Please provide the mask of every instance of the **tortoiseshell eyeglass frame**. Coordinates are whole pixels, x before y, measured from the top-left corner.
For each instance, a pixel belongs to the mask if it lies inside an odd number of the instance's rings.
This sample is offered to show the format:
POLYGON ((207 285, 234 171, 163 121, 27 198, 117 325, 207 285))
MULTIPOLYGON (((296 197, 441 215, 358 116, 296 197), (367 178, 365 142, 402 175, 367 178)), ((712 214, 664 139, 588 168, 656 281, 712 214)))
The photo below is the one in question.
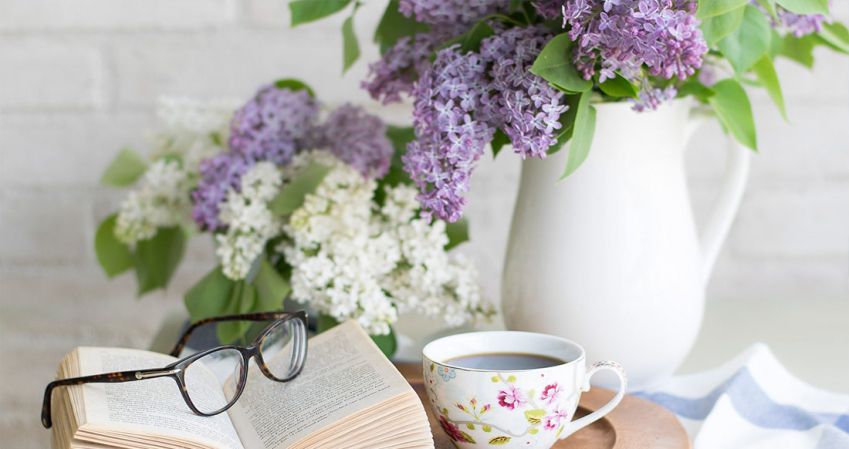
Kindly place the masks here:
POLYGON ((44 396, 41 420, 45 428, 52 428, 51 409, 52 392, 56 387, 78 385, 89 383, 112 383, 127 382, 165 377, 170 377, 176 382, 187 405, 195 414, 203 416, 214 416, 227 410, 238 400, 244 389, 247 378, 247 369, 251 358, 255 358, 256 364, 264 375, 271 380, 279 382, 287 382, 296 377, 303 368, 307 353, 307 314, 304 310, 295 312, 266 312, 221 316, 201 320, 190 325, 184 332, 170 353, 174 357, 178 356, 185 346, 194 330, 203 325, 231 321, 273 321, 254 340, 249 346, 227 345, 214 347, 178 360, 160 369, 149 369, 115 372, 55 380, 47 385, 44 396), (235 394, 225 406, 218 410, 208 413, 198 410, 189 396, 185 381, 185 369, 193 362, 207 355, 226 349, 237 350, 242 356, 240 372, 235 394), (293 337, 293 351, 294 367, 286 378, 278 378, 273 375, 266 365, 262 355, 261 348, 263 341, 274 329, 291 320, 299 320, 301 324, 293 328, 297 330, 293 337))

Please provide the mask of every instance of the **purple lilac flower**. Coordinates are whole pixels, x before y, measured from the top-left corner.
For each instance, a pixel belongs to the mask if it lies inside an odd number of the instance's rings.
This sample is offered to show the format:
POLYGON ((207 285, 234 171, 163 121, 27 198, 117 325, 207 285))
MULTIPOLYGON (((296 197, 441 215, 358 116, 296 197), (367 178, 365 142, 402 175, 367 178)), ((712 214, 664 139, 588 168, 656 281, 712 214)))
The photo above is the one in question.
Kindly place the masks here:
POLYGON ((684 79, 690 76, 701 66, 703 56, 708 50, 695 15, 696 2, 692 0, 575 0, 565 2, 563 10, 564 28, 568 25, 570 38, 578 43, 573 55, 573 60, 585 79, 590 79, 599 71, 601 81, 615 77, 617 72, 634 82, 642 77, 642 67, 646 66, 649 75, 670 79, 674 77, 684 79))
POLYGON ((677 94, 677 90, 674 86, 670 86, 663 88, 653 87, 647 83, 640 89, 639 98, 633 100, 633 109, 638 112, 642 112, 648 110, 655 110, 663 102, 673 99, 677 94))
POLYGON ((317 128, 314 143, 318 148, 326 148, 340 159, 360 171, 364 176, 378 178, 386 174, 389 167, 394 149, 391 143, 386 136, 386 125, 378 117, 365 113, 361 108, 346 104, 331 112, 324 124, 317 128))
POLYGON ((304 90, 294 91, 287 89, 280 89, 272 85, 261 88, 253 98, 235 113, 231 125, 230 149, 248 159, 255 161, 266 160, 281 165, 289 162, 312 128, 318 114, 318 103, 304 90))
POLYGON ((823 23, 828 23, 830 20, 826 16, 818 14, 806 15, 795 14, 779 6, 776 12, 778 16, 778 20, 772 20, 773 27, 786 30, 796 37, 801 37, 821 31, 823 23))
POLYGON ((369 65, 369 72, 366 80, 361 83, 362 88, 368 91, 372 98, 379 100, 384 104, 401 101, 401 93, 408 94, 412 92, 414 82, 430 65, 429 57, 438 42, 431 33, 419 33, 412 37, 402 37, 377 61, 369 65))
POLYGON ((563 94, 537 75, 530 73, 529 68, 552 35, 544 26, 532 26, 524 28, 513 28, 486 39, 482 42, 480 51, 484 61, 490 65, 489 77, 491 81, 489 86, 493 93, 491 100, 482 110, 485 119, 494 126, 500 127, 510 138, 514 151, 524 157, 537 157, 544 158, 549 147, 556 142, 556 131, 562 127, 559 121, 561 115, 567 108, 562 102, 563 94))
POLYGON ((493 137, 494 127, 473 118, 474 112, 485 103, 486 87, 485 66, 481 57, 474 53, 461 54, 456 45, 438 52, 432 67, 420 77, 413 90, 414 102, 413 120, 417 138, 408 145, 408 150, 403 159, 405 169, 420 189, 419 200, 428 219, 433 213, 440 218, 453 222, 460 218, 468 189, 470 175, 486 144, 493 137))
POLYGON ((419 22, 437 26, 452 27, 459 25, 469 25, 492 13, 506 10, 509 6, 511 0, 399 0, 399 11, 407 17, 414 17, 419 22))
POLYGON ((515 151, 524 157, 545 157, 547 149, 555 142, 560 116, 567 108, 562 103, 563 95, 528 70, 545 43, 550 39, 551 34, 544 26, 512 28, 482 41, 480 53, 461 53, 457 45, 438 52, 432 67, 423 73, 412 91, 415 99, 413 119, 417 138, 409 145, 404 160, 405 169, 420 188, 419 200, 427 217, 432 214, 442 219, 453 222, 461 217, 470 176, 487 143, 491 140, 496 128, 501 128, 511 140, 515 151))
POLYGON ((248 160, 243 155, 230 152, 219 154, 201 162, 199 168, 200 177, 197 187, 192 193, 193 208, 192 217, 202 230, 216 231, 222 227, 219 217, 219 205, 226 199, 227 191, 231 188, 239 190, 241 177, 248 169, 254 165, 254 161, 248 160))
POLYGON ((226 199, 226 193, 231 188, 239 190, 241 176, 258 161, 270 161, 280 165, 288 163, 310 133, 318 113, 318 103, 305 91, 292 91, 288 89, 279 89, 274 86, 266 86, 261 88, 251 100, 235 112, 231 124, 230 151, 202 161, 200 165, 200 178, 197 188, 192 194, 194 206, 192 216, 202 230, 219 230, 222 226, 218 218, 219 204, 226 199))
POLYGON ((217 231, 224 227, 219 218, 219 205, 226 200, 228 189, 241 189, 241 178, 256 162, 269 161, 279 165, 287 165, 297 152, 309 149, 326 149, 362 172, 364 176, 382 177, 388 169, 394 149, 385 134, 387 128, 380 119, 350 105, 345 105, 331 112, 324 124, 316 124, 319 104, 305 92, 267 86, 260 89, 253 99, 235 112, 231 125, 230 151, 204 160, 200 163, 198 186, 192 193, 193 206, 192 217, 202 230, 217 231))
POLYGON ((408 17, 414 17, 416 21, 430 26, 429 31, 401 38, 375 62, 369 65, 369 73, 361 85, 375 99, 387 104, 400 101, 402 94, 412 94, 414 81, 431 65, 430 56, 439 44, 465 32, 470 25, 489 14, 507 9, 510 0, 399 0, 399 12, 408 17))
MULTIPOLYGON (((762 5, 756 0, 750 0, 750 4, 758 8, 765 14, 770 16, 771 26, 777 30, 791 33, 798 38, 821 31, 823 23, 830 23, 831 19, 825 15, 817 14, 798 14, 791 12, 780 6, 776 6, 775 10, 777 17, 772 17, 762 5)), ((829 0, 829 8, 833 1, 829 0)))

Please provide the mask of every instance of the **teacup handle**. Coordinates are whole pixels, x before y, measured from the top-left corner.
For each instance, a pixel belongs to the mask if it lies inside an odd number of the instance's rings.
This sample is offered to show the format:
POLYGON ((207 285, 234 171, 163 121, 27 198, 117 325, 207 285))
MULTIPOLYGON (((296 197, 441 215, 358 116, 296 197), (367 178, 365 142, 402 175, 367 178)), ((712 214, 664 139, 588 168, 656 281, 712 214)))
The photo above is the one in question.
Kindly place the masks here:
POLYGON ((591 387, 590 380, 593 375, 598 372, 604 370, 612 371, 619 379, 619 388, 615 396, 606 404, 588 415, 569 423, 561 434, 560 439, 563 439, 583 428, 602 418, 611 411, 620 403, 624 396, 627 388, 627 380, 624 369, 619 363, 611 361, 601 361, 593 364, 585 375, 582 387, 583 392, 589 391, 591 387))

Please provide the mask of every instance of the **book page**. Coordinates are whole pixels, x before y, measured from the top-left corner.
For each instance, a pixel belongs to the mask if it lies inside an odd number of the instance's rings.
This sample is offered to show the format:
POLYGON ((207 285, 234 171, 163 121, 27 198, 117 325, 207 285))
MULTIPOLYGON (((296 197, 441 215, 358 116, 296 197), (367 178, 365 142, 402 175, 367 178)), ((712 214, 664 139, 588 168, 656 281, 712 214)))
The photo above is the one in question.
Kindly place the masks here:
MULTIPOLYGON (((231 418, 246 449, 284 449, 313 433, 359 411, 411 391, 410 387, 361 328, 352 320, 310 339, 305 367, 300 375, 290 382, 274 382, 265 377, 255 365, 250 368, 245 390, 239 400, 230 411, 231 418)), ((225 393, 232 394, 232 382, 225 382, 225 393)))
MULTIPOLYGON (((85 431, 89 427, 102 428, 112 432, 130 433, 151 436, 163 436, 197 442, 212 448, 231 449, 242 449, 243 447, 227 414, 223 413, 210 417, 196 415, 189 409, 180 392, 180 388, 173 378, 163 377, 120 383, 85 384, 82 389, 85 414, 85 422, 80 429, 85 431)), ((161 368, 175 361, 174 357, 142 350, 106 348, 78 348, 81 375, 152 368, 161 368)), ((208 370, 204 389, 194 389, 193 396, 199 392, 206 396, 197 401, 223 401, 223 392, 214 374, 208 370)))

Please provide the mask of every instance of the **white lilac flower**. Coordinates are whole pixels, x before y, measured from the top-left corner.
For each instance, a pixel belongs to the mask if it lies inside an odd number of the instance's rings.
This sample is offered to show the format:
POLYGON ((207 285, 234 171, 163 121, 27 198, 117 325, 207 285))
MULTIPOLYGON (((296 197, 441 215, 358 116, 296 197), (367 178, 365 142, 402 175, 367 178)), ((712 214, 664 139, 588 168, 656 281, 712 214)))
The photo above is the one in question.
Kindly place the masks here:
POLYGON ((162 97, 157 101, 156 117, 162 129, 152 137, 155 150, 152 155, 154 160, 167 155, 178 155, 184 162, 184 166, 193 173, 197 172, 200 161, 223 151, 229 138, 229 124, 235 110, 238 106, 238 102, 224 100, 202 101, 187 98, 173 97, 162 97))
POLYGON ((227 227, 226 231, 216 235, 217 246, 216 253, 221 262, 223 274, 234 280, 240 280, 246 277, 254 261, 261 255, 268 240, 278 235, 281 229, 281 224, 268 207, 268 202, 279 192, 282 181, 282 172, 272 162, 259 162, 242 176, 240 190, 230 189, 225 202, 221 204, 219 218, 227 227))
POLYGON ((155 162, 149 167, 137 189, 129 193, 120 207, 116 223, 115 234, 118 239, 129 245, 135 245, 138 241, 152 238, 156 233, 158 228, 175 226, 187 221, 191 207, 189 192, 191 188, 187 173, 177 161, 164 159, 155 162))
POLYGON ((385 204, 380 208, 373 200, 376 182, 364 177, 353 168, 326 154, 313 153, 296 156, 293 166, 304 166, 306 161, 320 158, 322 163, 332 168, 315 192, 307 196, 302 206, 294 212, 284 230, 287 237, 278 248, 292 267, 293 298, 302 303, 308 303, 337 320, 355 319, 370 333, 376 335, 386 334, 400 312, 415 311, 434 316, 443 315, 449 324, 457 325, 479 316, 490 314, 490 309, 481 302, 476 270, 469 262, 458 256, 449 256, 444 249, 447 239, 444 221, 430 223, 418 217, 417 191, 410 186, 387 187, 385 204))

